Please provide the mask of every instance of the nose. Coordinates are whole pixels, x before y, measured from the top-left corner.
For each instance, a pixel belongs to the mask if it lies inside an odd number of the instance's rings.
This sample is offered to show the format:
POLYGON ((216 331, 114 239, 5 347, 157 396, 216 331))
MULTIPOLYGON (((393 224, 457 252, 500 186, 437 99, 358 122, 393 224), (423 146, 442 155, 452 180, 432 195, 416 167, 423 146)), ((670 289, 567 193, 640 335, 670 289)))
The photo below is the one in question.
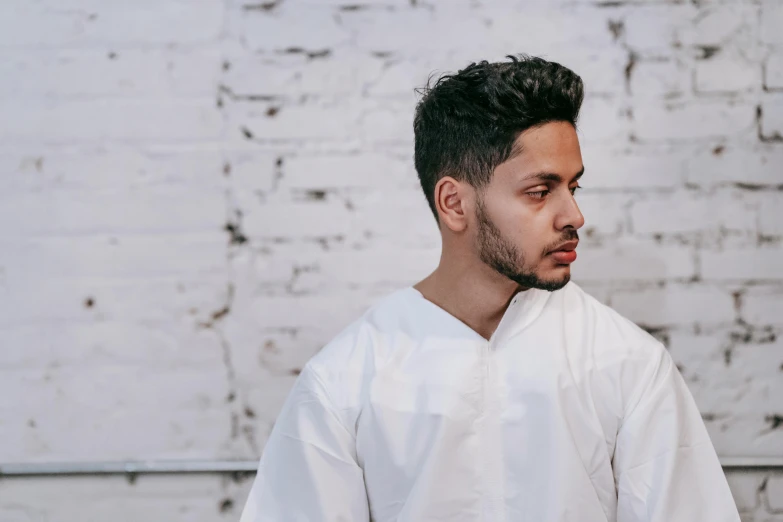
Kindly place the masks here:
POLYGON ((583 214, 582 214, 574 197, 569 191, 568 194, 564 199, 559 213, 556 219, 555 226, 558 230, 562 230, 568 227, 579 229, 584 225, 585 221, 583 214))

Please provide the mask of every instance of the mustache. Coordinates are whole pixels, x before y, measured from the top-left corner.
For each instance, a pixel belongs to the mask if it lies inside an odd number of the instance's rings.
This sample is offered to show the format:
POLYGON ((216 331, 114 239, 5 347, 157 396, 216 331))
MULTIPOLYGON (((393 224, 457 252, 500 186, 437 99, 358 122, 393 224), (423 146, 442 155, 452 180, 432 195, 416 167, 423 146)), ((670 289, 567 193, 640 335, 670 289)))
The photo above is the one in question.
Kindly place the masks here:
POLYGON ((579 239, 578 235, 577 230, 572 228, 567 228, 564 232, 562 237, 544 249, 544 255, 556 248, 564 242, 577 240, 579 239))

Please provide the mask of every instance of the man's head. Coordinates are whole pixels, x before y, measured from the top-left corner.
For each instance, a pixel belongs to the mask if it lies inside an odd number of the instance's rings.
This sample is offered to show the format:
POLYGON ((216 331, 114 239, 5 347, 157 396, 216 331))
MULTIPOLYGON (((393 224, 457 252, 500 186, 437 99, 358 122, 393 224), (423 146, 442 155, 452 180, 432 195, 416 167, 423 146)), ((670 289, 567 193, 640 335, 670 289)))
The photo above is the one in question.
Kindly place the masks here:
MULTIPOLYGON (((524 55, 519 57, 509 56, 510 62, 472 64, 453 75, 446 75, 421 91, 423 96, 416 108, 414 123, 415 143, 415 166, 426 197, 443 235, 445 248, 451 244, 462 254, 468 252, 494 271, 523 286, 556 291, 570 280, 570 264, 576 253, 552 253, 566 243, 578 240, 577 230, 585 223, 573 197, 583 166, 576 130, 576 124, 583 97, 583 85, 579 76, 559 64, 524 55)), ((573 251, 573 244, 564 247, 573 251)))

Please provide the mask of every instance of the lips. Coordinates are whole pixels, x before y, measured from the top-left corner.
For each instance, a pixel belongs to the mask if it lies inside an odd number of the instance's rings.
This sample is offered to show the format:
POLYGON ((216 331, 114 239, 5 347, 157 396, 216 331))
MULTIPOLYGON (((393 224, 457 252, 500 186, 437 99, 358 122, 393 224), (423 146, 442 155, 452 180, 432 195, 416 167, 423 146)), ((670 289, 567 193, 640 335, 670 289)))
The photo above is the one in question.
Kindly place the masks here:
POLYGON ((561 245, 556 249, 550 252, 548 255, 552 256, 553 259, 560 264, 569 264, 576 260, 577 255, 575 249, 579 241, 569 241, 561 245))
POLYGON ((576 260, 577 254, 575 250, 559 250, 548 254, 560 264, 568 264, 573 262, 576 260))
POLYGON ((560 251, 573 251, 576 247, 578 244, 578 240, 574 240, 563 243, 559 246, 551 251, 550 253, 552 253, 560 251))

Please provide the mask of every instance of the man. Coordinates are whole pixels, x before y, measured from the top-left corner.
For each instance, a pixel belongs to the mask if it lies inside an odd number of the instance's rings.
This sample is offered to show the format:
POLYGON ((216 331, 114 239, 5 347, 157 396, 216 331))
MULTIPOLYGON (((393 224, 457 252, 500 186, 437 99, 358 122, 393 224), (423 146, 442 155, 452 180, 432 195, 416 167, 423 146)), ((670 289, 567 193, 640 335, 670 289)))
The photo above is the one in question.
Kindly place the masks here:
POLYGON ((726 479, 691 394, 665 348, 654 338, 568 281, 583 218, 574 196, 584 169, 575 127, 583 96, 582 80, 568 68, 542 59, 522 56, 500 63, 481 62, 442 78, 424 92, 415 113, 415 167, 442 235, 442 256, 438 268, 424 280, 385 296, 345 329, 308 362, 291 391, 268 440, 241 522, 294 521, 423 521, 731 522, 740 521, 726 479))

